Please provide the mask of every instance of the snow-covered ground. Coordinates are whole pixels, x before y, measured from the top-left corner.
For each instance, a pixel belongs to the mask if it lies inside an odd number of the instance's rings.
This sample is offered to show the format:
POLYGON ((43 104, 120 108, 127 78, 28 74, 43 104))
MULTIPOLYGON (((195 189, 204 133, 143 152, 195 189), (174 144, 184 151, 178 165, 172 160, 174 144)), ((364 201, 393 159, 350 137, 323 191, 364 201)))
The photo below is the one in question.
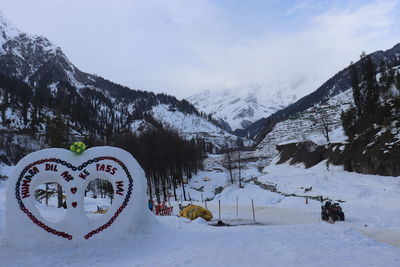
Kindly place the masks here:
MULTIPOLYGON (((237 184, 229 186, 229 174, 225 171, 219 172, 215 171, 201 172, 186 185, 186 193, 191 196, 193 204, 205 205, 200 198, 207 199, 207 207, 213 212, 214 218, 210 224, 199 219, 192 222, 176 216, 160 217, 157 225, 145 225, 137 232, 127 234, 126 238, 118 242, 97 243, 88 241, 88 245, 67 245, 60 247, 39 247, 29 250, 18 250, 8 246, 2 234, 0 238, 0 266, 87 266, 91 265, 102 266, 350 266, 400 266, 400 208, 398 204, 400 199, 400 179, 396 177, 384 177, 344 172, 340 167, 332 167, 326 171, 326 164, 322 163, 309 169, 305 169, 301 166, 271 165, 259 173, 256 168, 243 169, 244 188, 238 188, 237 184), (278 191, 290 194, 327 197, 332 199, 346 201, 341 204, 346 215, 346 221, 331 224, 320 221, 320 202, 310 199, 307 205, 304 197, 287 197, 264 189, 254 183, 255 178, 260 182, 267 185, 275 185, 278 191), (217 227, 211 226, 219 219, 218 206, 221 202, 221 220, 235 226, 227 227, 217 227), (251 206, 252 198, 255 206, 255 222, 254 224, 251 206), (214 189, 224 187, 222 192, 215 196, 214 189), (304 193, 304 187, 312 187, 311 191, 304 193), (239 205, 236 211, 236 204, 237 199, 239 205)), ((5 181, 0 180, 0 232, 4 231, 5 196, 5 181)), ((178 202, 172 202, 176 214, 178 202)))
POLYGON ((0 164, 0 177, 10 177, 11 174, 13 169, 13 166, 3 165, 5 164, 0 164))

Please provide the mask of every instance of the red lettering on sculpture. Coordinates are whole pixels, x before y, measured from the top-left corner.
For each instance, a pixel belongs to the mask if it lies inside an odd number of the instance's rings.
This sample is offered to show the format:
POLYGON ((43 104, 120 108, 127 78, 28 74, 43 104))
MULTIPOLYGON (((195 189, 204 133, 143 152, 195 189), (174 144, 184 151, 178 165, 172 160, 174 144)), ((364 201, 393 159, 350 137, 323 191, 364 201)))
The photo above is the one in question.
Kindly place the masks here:
POLYGON ((56 164, 45 164, 45 170, 48 171, 53 171, 57 172, 58 171, 57 166, 56 164))
POLYGON ((61 176, 68 182, 72 180, 73 180, 72 174, 71 176, 68 172, 69 171, 66 171, 62 173, 61 176))
POLYGON ((81 179, 86 179, 86 178, 90 173, 86 170, 82 170, 84 171, 80 173, 79 176, 81 179))
POLYGON ((117 169, 118 168, 116 168, 111 165, 100 164, 96 164, 96 170, 98 171, 102 171, 112 174, 110 175, 114 175, 116 173, 117 169))
POLYGON ((123 181, 116 181, 116 185, 117 191, 116 189, 116 194, 121 195, 123 195, 123 190, 124 192, 123 185, 123 181))
POLYGON ((30 196, 29 192, 29 188, 31 180, 30 178, 28 179, 23 180, 21 191, 22 195, 22 198, 26 198, 30 196))

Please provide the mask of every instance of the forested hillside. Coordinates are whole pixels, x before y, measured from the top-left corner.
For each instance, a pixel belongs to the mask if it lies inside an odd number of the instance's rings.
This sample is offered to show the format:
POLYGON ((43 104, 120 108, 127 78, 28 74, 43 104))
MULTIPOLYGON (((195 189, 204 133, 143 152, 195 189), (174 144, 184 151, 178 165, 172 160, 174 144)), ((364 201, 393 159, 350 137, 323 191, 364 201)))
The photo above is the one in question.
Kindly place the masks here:
MULTIPOLYGON (((314 105, 324 103, 334 96, 351 88, 351 75, 350 66, 340 71, 335 75, 323 84, 312 93, 300 99, 294 103, 283 109, 278 111, 270 116, 257 121, 248 127, 244 131, 236 132, 242 136, 249 136, 255 139, 258 143, 268 134, 278 122, 286 120, 291 116, 295 116, 297 113, 302 112, 314 106, 314 105)), ((399 65, 400 59, 400 44, 398 44, 393 47, 385 51, 377 51, 370 54, 370 58, 377 67, 380 63, 383 60, 387 65, 392 66, 399 65)), ((362 66, 362 59, 352 64, 359 68, 362 66)))
POLYGON ((342 114, 343 129, 349 138, 349 143, 344 152, 344 165, 346 170, 365 173, 396 176, 400 175, 400 134, 399 130, 400 126, 400 70, 399 62, 394 62, 382 60, 377 66, 371 56, 363 56, 360 65, 351 65, 352 89, 355 106, 342 114))

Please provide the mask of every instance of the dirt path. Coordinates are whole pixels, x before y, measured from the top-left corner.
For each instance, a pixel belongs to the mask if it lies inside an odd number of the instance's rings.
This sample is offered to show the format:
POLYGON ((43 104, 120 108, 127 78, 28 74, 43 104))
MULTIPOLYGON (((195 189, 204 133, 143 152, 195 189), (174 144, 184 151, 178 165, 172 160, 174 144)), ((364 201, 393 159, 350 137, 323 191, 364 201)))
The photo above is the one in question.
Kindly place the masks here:
POLYGON ((362 233, 378 241, 382 242, 398 247, 400 247, 400 231, 396 231, 388 229, 382 230, 383 229, 370 228, 366 228, 368 227, 360 229, 361 228, 355 229, 362 233))

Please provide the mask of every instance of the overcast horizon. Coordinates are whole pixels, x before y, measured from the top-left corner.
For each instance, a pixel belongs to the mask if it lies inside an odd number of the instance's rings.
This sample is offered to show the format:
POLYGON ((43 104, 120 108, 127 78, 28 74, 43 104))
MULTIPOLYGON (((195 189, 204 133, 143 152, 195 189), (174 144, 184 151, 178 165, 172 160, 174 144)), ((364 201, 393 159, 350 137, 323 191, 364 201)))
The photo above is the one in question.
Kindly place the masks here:
MULTIPOLYGON (((19 0, 11 1, 0 0, 0 12, 22 31, 44 36, 61 48, 73 64, 85 72, 97 74, 115 82, 137 89, 168 93, 180 98, 187 97, 204 90, 234 88, 267 87, 271 84, 293 82, 304 77, 321 83, 345 67, 352 61, 358 60, 361 51, 371 52, 388 49, 400 41, 400 27, 398 19, 400 3, 394 0, 368 1, 355 0, 349 1, 307 0, 303 1, 263 0, 242 1, 236 0, 172 0, 168 1, 154 0, 138 1, 122 0, 112 1, 44 0, 28 1, 19 0)), ((298 95, 302 95, 312 92, 303 90, 298 95)))

